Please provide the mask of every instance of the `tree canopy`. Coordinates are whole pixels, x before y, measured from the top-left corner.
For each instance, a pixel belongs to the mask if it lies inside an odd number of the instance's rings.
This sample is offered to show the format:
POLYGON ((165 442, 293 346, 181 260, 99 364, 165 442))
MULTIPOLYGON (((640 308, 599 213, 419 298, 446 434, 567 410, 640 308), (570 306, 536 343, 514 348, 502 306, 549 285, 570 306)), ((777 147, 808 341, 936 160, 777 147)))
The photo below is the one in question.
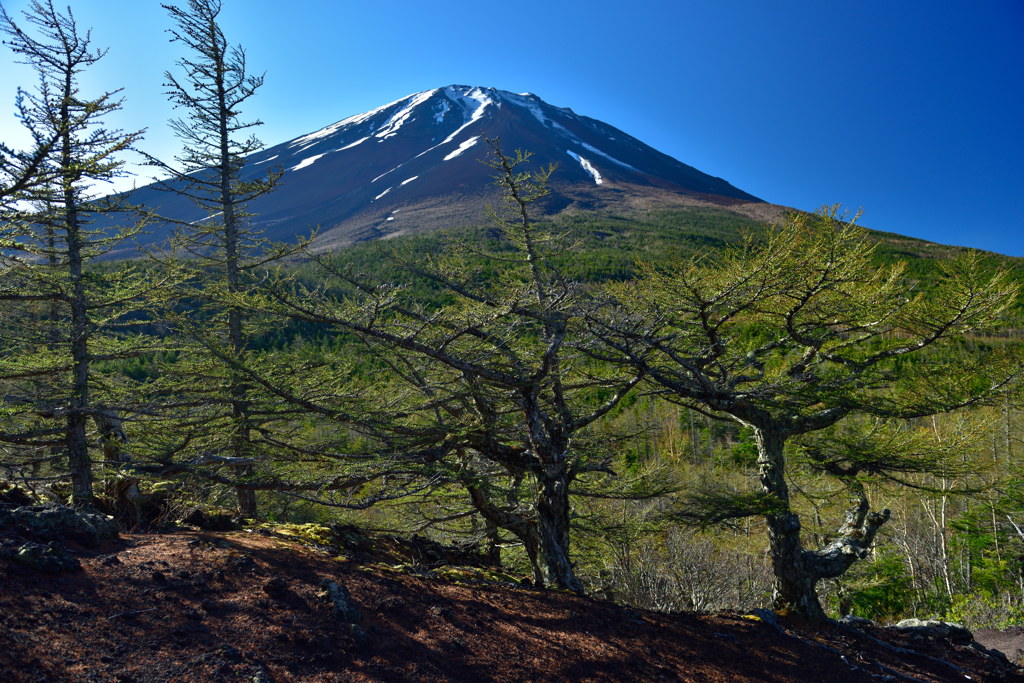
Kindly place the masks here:
MULTIPOLYGON (((730 515, 761 514, 766 519, 775 575, 776 604, 818 619, 823 616, 813 587, 821 579, 842 574, 858 556, 863 556, 890 512, 871 512, 857 475, 908 469, 907 458, 872 455, 873 445, 815 458, 820 468, 849 482, 855 500, 836 539, 817 551, 802 547, 800 518, 792 509, 786 475, 786 444, 793 438, 826 430, 856 415, 903 421, 957 410, 994 399, 1019 372, 1019 359, 1005 348, 970 354, 957 353, 956 344, 967 334, 982 332, 996 324, 1015 302, 1017 288, 1002 272, 990 272, 980 254, 970 253, 941 265, 943 275, 935 290, 925 293, 905 276, 902 263, 879 269, 873 257, 875 246, 862 229, 835 207, 825 207, 813 215, 793 214, 762 243, 751 240, 743 246, 663 268, 648 268, 639 280, 613 289, 626 311, 595 316, 594 328, 609 350, 603 358, 642 370, 669 400, 710 415, 734 420, 752 429, 757 447, 760 490, 730 515)), ((936 464, 919 458, 918 468, 936 464)))

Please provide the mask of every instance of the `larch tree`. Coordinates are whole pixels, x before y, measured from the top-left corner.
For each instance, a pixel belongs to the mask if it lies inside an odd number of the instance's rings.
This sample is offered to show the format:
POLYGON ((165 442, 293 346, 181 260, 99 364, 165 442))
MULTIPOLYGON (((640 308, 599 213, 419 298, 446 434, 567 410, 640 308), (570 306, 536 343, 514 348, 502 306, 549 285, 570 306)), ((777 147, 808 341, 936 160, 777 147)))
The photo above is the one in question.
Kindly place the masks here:
POLYGON ((1020 369, 1007 344, 987 352, 957 353, 959 339, 997 323, 1015 300, 1017 289, 1004 274, 987 272, 981 256, 973 252, 945 263, 935 285, 926 290, 906 277, 902 264, 881 268, 874 258, 874 241, 834 206, 811 215, 793 214, 763 242, 753 240, 722 255, 706 255, 672 267, 647 269, 640 280, 614 289, 620 305, 594 318, 594 329, 606 346, 605 360, 623 362, 642 371, 666 398, 710 416, 733 420, 751 429, 756 442, 759 488, 747 493, 706 492, 694 497, 698 510, 691 513, 707 522, 760 514, 765 519, 774 575, 775 605, 814 619, 825 618, 815 588, 820 579, 838 577, 867 552, 890 511, 871 511, 863 479, 869 476, 940 470, 941 451, 894 437, 855 438, 844 432, 857 421, 875 425, 924 417, 977 405, 999 394, 1020 369), (853 502, 833 541, 820 548, 806 549, 801 538, 801 521, 791 499, 786 466, 794 445, 802 440, 801 459, 817 471, 836 477, 846 485, 853 502))
POLYGON ((142 135, 104 128, 102 119, 122 106, 116 90, 88 97, 79 90, 79 75, 102 58, 106 51, 93 48, 89 32, 80 31, 70 10, 59 12, 50 0, 32 0, 21 24, 0 6, 0 29, 6 37, 5 44, 38 74, 38 85, 34 91, 19 91, 18 116, 35 141, 36 149, 8 168, 11 195, 0 220, 0 298, 7 306, 0 359, 0 379, 4 386, 2 408, 6 428, 0 439, 21 456, 6 462, 24 476, 24 467, 38 474, 40 464, 66 458, 70 472, 72 500, 78 506, 93 501, 93 460, 89 451, 109 436, 102 427, 116 382, 107 382, 96 371, 97 362, 125 358, 139 353, 129 334, 128 310, 141 299, 153 283, 144 283, 134 268, 96 270, 89 263, 140 230, 136 224, 124 229, 94 226, 98 219, 109 226, 111 214, 126 208, 117 201, 102 198, 103 186, 123 172, 119 154, 131 148, 142 135), (88 429, 90 419, 102 425, 96 438, 88 429))
POLYGON ((19 103, 19 120, 26 128, 33 140, 33 146, 27 150, 18 150, 0 141, 0 206, 7 206, 18 201, 18 197, 27 191, 43 184, 50 179, 45 167, 44 161, 60 137, 55 132, 37 130, 31 119, 24 117, 27 113, 19 103))
POLYGON ((519 504, 499 505, 487 497, 487 487, 469 484, 472 502, 489 523, 505 528, 523 540, 531 554, 535 547, 544 584, 580 592, 583 588, 571 558, 572 499, 574 482, 597 472, 609 472, 608 454, 587 446, 586 434, 640 381, 640 373, 590 362, 582 351, 586 294, 579 284, 560 276, 550 259, 555 237, 532 219, 530 205, 547 194, 551 168, 532 171, 523 170, 530 155, 519 152, 509 157, 493 139, 488 164, 496 171, 495 182, 503 191, 503 206, 490 216, 500 233, 503 250, 494 254, 479 250, 474 256, 491 264, 500 275, 487 281, 453 252, 432 263, 404 263, 407 272, 434 285, 451 303, 438 307, 421 302, 393 283, 372 284, 323 255, 316 259, 322 269, 322 280, 349 286, 349 294, 341 300, 299 287, 270 290, 271 307, 280 312, 353 335, 410 361, 408 367, 435 366, 439 371, 408 374, 405 379, 421 415, 426 405, 437 409, 427 431, 411 432, 417 438, 434 439, 438 457, 470 452, 498 467, 502 477, 531 481, 533 498, 525 515, 519 504))
POLYGON ((168 96, 185 114, 169 124, 184 146, 174 162, 150 161, 169 177, 160 182, 163 189, 190 198, 207 216, 199 221, 179 224, 171 245, 186 286, 182 294, 189 313, 175 316, 184 338, 192 342, 182 359, 167 369, 180 380, 175 391, 196 409, 182 418, 189 435, 163 447, 165 454, 187 452, 195 458, 215 458, 218 465, 235 463, 239 515, 257 517, 256 491, 245 483, 254 476, 254 467, 263 457, 260 434, 263 425, 274 418, 255 408, 254 386, 210 349, 215 347, 237 357, 243 354, 259 325, 235 299, 253 280, 252 273, 291 252, 288 248, 271 245, 251 223, 247 203, 273 190, 281 172, 272 171, 254 178, 242 178, 247 156, 263 147, 250 130, 262 122, 242 120, 242 109, 263 85, 263 76, 249 74, 244 49, 229 44, 218 22, 222 7, 220 0, 190 0, 184 5, 163 5, 176 24, 170 31, 172 42, 183 46, 188 53, 177 61, 178 72, 165 72, 168 96))

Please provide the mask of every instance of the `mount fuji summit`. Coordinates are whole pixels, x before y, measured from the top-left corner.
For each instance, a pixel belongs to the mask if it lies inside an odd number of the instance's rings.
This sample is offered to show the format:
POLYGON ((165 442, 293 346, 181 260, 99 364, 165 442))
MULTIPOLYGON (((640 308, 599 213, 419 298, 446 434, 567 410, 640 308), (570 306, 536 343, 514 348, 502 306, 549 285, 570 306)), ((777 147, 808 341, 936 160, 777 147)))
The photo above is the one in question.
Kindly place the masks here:
MULTIPOLYGON (((493 184, 493 170, 480 162, 490 151, 485 139, 500 138, 504 152, 531 151, 537 168, 554 162, 559 166, 551 178, 551 195, 537 208, 547 216, 569 210, 618 211, 655 206, 706 203, 739 209, 761 200, 662 153, 610 125, 549 104, 533 94, 517 94, 492 88, 453 85, 417 93, 251 155, 243 170, 243 179, 256 177, 271 169, 284 170, 276 190, 248 205, 255 225, 273 240, 289 240, 318 229, 314 248, 325 249, 412 232, 485 223, 484 206, 500 202, 500 192, 493 184)), ((146 186, 133 192, 130 199, 179 220, 196 221, 206 218, 187 199, 146 186)), ((164 239, 159 228, 147 241, 164 239)))

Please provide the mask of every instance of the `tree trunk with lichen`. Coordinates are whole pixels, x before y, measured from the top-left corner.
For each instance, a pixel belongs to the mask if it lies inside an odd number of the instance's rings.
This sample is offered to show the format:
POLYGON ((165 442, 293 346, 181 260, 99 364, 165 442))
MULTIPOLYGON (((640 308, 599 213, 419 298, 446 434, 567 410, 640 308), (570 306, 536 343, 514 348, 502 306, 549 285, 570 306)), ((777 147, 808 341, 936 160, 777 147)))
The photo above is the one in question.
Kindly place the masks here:
POLYGON ((554 586, 579 593, 583 593, 583 586, 575 574, 570 557, 570 508, 569 489, 571 480, 566 462, 543 466, 543 473, 538 483, 540 490, 537 503, 537 522, 540 538, 541 555, 543 560, 547 583, 554 586))
POLYGON ((779 503, 778 510, 766 515, 770 552, 774 572, 773 605, 775 609, 792 612, 814 621, 828 619, 819 601, 816 586, 821 579, 839 577, 848 570, 855 561, 866 556, 879 528, 889 519, 890 511, 870 512, 867 497, 860 483, 851 478, 844 482, 854 494, 853 506, 847 511, 845 522, 834 540, 820 550, 807 550, 802 547, 800 517, 790 509, 788 487, 785 480, 783 451, 786 437, 780 430, 755 429, 755 438, 759 452, 759 476, 763 492, 779 503))
POLYGON ((545 577, 539 562, 540 552, 540 537, 536 520, 498 506, 491 502, 486 492, 481 487, 469 485, 467 489, 475 508, 489 525, 506 530, 514 535, 523 545, 533 569, 535 585, 540 586, 544 585, 545 577))

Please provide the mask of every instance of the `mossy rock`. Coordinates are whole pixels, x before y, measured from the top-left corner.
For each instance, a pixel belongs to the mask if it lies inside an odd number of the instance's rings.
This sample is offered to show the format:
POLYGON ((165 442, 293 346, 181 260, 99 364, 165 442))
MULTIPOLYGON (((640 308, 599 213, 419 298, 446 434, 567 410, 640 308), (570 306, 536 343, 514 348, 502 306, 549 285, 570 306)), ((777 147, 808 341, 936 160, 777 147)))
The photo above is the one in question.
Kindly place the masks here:
POLYGON ((7 481, 0 481, 0 506, 7 507, 18 507, 36 505, 39 501, 26 491, 17 485, 7 481))
POLYGON ((522 585, 522 578, 498 570, 463 566, 448 566, 431 570, 428 575, 443 579, 450 582, 465 585, 491 584, 508 585, 522 585))
POLYGON ((302 542, 321 547, 333 548, 339 545, 339 540, 330 527, 316 523, 307 523, 305 524, 264 524, 257 527, 266 529, 276 534, 296 539, 302 542))
POLYGON ((71 505, 72 501, 72 484, 68 481, 56 481, 51 483, 48 487, 51 495, 50 499, 54 501, 63 501, 62 504, 71 505))
POLYGON ((118 539, 119 531, 116 521, 112 517, 90 509, 78 509, 67 507, 24 507, 8 511, 0 511, 0 526, 15 525, 35 538, 48 541, 69 539, 87 546, 95 546, 105 541, 118 539))
POLYGON ((361 552, 373 554, 379 550, 378 545, 364 532, 357 527, 352 525, 333 524, 329 527, 335 539, 335 542, 341 545, 346 550, 353 553, 361 552))
POLYGON ((35 542, 26 543, 13 553, 12 559, 19 564, 35 570, 53 574, 81 570, 81 565, 78 559, 74 557, 58 542, 52 541, 46 545, 35 542))
POLYGON ((386 572, 406 574, 441 580, 460 585, 523 585, 524 579, 498 570, 481 568, 469 566, 446 566, 428 569, 418 564, 375 564, 367 566, 379 571, 382 570, 386 572))
POLYGON ((142 482, 140 486, 142 493, 149 495, 162 495, 169 496, 179 492, 182 488, 181 482, 170 480, 158 480, 160 481, 142 482))
POLYGON ((392 565, 381 562, 374 562, 357 566, 356 570, 367 574, 376 575, 381 573, 400 574, 407 574, 414 573, 410 565, 392 565))

